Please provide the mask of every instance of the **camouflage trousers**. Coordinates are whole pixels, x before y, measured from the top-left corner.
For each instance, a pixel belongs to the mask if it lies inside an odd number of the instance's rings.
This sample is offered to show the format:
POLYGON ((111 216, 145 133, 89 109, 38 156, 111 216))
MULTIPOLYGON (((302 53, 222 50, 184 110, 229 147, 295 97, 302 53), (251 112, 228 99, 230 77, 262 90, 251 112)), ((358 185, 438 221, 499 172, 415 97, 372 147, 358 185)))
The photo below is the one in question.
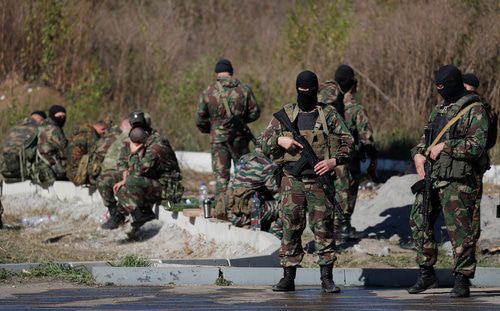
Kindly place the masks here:
MULTIPOLYGON (((344 214, 344 218, 350 219, 354 211, 355 206, 357 199, 360 178, 361 174, 359 161, 353 161, 352 163, 345 165, 338 166, 335 168, 336 178, 334 182, 336 193, 336 200, 340 206, 344 214)), ((338 221, 341 217, 335 217, 335 226, 339 225, 338 221)), ((336 216, 338 212, 335 210, 336 216)))
POLYGON ((124 215, 130 213, 137 208, 144 210, 151 210, 154 204, 161 202, 162 186, 158 180, 149 178, 142 176, 128 175, 124 186, 120 188, 116 194, 121 211, 124 215))
POLYGON ((333 235, 333 224, 334 216, 332 206, 326 202, 327 200, 321 188, 314 181, 306 182, 301 181, 291 176, 285 175, 282 180, 280 191, 281 198, 280 217, 283 224, 283 236, 280 249, 281 265, 285 267, 292 266, 298 266, 303 258, 304 254, 301 237, 306 225, 306 212, 309 217, 309 225, 314 235, 316 250, 315 252, 318 257, 317 263, 320 265, 326 265, 334 263, 336 259, 335 252, 335 243, 333 235))
POLYGON ((109 208, 114 208, 118 205, 114 195, 113 190, 113 186, 117 183, 122 180, 122 172, 114 171, 105 171, 100 174, 97 180, 97 188, 103 200, 104 205, 109 208))
POLYGON ((214 177, 216 181, 216 198, 220 195, 225 193, 230 179, 230 175, 231 161, 235 164, 239 160, 241 156, 249 152, 248 143, 232 145, 226 142, 224 143, 213 143, 211 148, 212 162, 212 168, 214 177))
POLYGON ((423 217, 420 211, 420 207, 422 202, 422 194, 417 194, 415 202, 413 205, 410 216, 410 225, 412 233, 412 237, 417 247, 416 263, 422 266, 434 266, 437 260, 437 247, 434 237, 434 225, 441 210, 442 209, 449 236, 453 249, 454 265, 453 272, 463 274, 470 278, 474 277, 476 266, 476 260, 475 255, 476 243, 480 234, 480 209, 477 203, 477 191, 476 184, 467 185, 460 182, 453 181, 443 187, 434 190, 432 196, 432 206, 427 231, 423 227, 423 217))

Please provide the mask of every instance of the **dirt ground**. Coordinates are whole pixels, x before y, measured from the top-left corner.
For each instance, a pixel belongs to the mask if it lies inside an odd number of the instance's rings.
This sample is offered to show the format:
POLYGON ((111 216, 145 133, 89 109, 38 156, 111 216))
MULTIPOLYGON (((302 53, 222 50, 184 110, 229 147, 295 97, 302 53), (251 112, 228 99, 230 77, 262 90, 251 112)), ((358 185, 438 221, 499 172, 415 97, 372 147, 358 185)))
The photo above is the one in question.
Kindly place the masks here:
MULTIPOLYGON (((9 228, 0 232, 0 263, 17 262, 36 262, 52 260, 71 260, 75 261, 96 260, 112 261, 124 256, 133 254, 152 259, 228 257, 247 254, 250 250, 248 245, 219 244, 205 241, 202 236, 192 236, 174 224, 165 224, 156 220, 146 225, 141 232, 141 240, 132 242, 127 240, 126 232, 129 226, 113 231, 101 230, 99 224, 106 219, 106 211, 103 206, 89 205, 75 201, 59 202, 33 196, 6 196, 3 200, 5 208, 4 219, 9 228), (21 225, 21 219, 49 214, 56 217, 55 221, 32 227, 21 225)), ((360 242, 338 244, 337 267, 413 267, 415 254, 413 250, 400 248, 400 242, 405 242, 405 231, 400 231, 402 221, 407 221, 408 204, 411 204, 412 197, 397 188, 405 189, 412 180, 411 176, 395 178, 382 185, 364 185, 360 191, 358 204, 353 219, 353 224, 366 235, 360 242), (395 209, 399 214, 389 213, 389 217, 385 216, 386 211, 394 210, 393 206, 402 206, 395 209)), ((497 232, 487 232, 486 236, 496 236, 497 239, 482 240, 478 248, 478 263, 483 266, 500 266, 500 254, 481 254, 484 249, 496 246, 500 240, 497 232)), ((201 181, 211 185, 212 175, 188 171, 183 173, 187 196, 196 196, 201 181)), ((439 268, 452 266, 451 250, 444 245, 440 250, 439 268)), ((500 194, 500 186, 485 185, 484 193, 488 200, 487 208, 500 194)), ((307 268, 316 266, 314 256, 306 253, 302 265, 307 268)), ((304 246, 314 238, 310 232, 306 232, 303 237, 304 246)), ((492 223, 493 219, 484 219, 487 230, 492 223)), ((488 230, 495 230, 496 226, 488 230)))

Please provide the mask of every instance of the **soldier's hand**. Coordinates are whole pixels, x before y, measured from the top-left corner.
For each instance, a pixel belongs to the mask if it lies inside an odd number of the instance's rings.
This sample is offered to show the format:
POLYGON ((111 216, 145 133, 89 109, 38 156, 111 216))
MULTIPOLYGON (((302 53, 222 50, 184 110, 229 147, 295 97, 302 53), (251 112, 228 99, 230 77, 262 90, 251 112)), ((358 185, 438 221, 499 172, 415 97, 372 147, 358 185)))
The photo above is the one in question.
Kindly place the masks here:
POLYGON ((124 180, 121 181, 117 183, 113 186, 113 192, 116 194, 122 186, 124 186, 126 181, 124 180))
POLYGON ((337 164, 337 160, 334 158, 331 159, 323 160, 319 162, 315 165, 314 169, 316 173, 317 174, 321 176, 327 173, 332 171, 336 166, 337 164))
POLYGON ((303 147, 301 144, 292 138, 287 136, 283 136, 279 137, 277 142, 279 146, 280 146, 285 149, 285 150, 290 151, 297 149, 302 149, 303 147))
POLYGON ((431 148, 430 153, 430 157, 432 160, 436 160, 438 158, 444 147, 444 143, 440 143, 431 148))
POLYGON ((426 157, 421 154, 416 154, 414 158, 414 161, 418 175, 422 178, 425 178, 425 170, 424 166, 426 159, 426 157))
POLYGON ((138 144, 131 142, 130 141, 130 146, 129 144, 131 154, 136 154, 143 146, 143 144, 138 144))

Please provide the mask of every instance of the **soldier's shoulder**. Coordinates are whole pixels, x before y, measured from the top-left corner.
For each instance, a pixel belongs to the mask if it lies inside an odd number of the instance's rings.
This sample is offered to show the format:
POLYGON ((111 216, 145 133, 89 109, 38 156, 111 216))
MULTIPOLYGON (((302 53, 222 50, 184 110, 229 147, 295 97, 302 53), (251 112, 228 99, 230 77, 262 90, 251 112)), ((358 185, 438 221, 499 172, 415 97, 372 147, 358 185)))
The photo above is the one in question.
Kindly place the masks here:
POLYGON ((321 92, 327 90, 336 90, 337 86, 336 82, 333 80, 327 80, 319 85, 319 92, 321 92))

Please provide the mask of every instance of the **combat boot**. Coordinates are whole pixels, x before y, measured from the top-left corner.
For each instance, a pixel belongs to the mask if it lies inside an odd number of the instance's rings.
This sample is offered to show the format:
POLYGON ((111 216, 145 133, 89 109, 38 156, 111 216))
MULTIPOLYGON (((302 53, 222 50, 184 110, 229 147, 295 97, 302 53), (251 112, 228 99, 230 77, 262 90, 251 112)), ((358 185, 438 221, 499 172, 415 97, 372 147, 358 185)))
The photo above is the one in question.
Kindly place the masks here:
POLYGON ((284 273, 283 278, 281 278, 279 282, 275 285, 272 288, 273 291, 284 292, 291 291, 295 291, 295 287, 294 280, 296 276, 296 273, 297 267, 293 266, 295 267, 284 267, 284 273))
POLYGON ((101 225, 101 228, 107 230, 112 230, 116 229, 123 224, 124 224, 125 220, 125 216, 122 214, 118 212, 114 212, 107 221, 101 225))
POLYGON ((137 229, 146 223, 156 218, 156 216, 152 210, 142 210, 138 208, 135 209, 135 210, 131 212, 132 217, 133 219, 133 223, 132 221, 131 226, 137 229))
POLYGON ((450 297, 453 298, 465 298, 470 296, 470 282, 469 278, 462 274, 458 273, 457 273, 455 277, 454 287, 450 293, 450 297))
POLYGON ((339 227, 340 231, 340 237, 342 241, 354 240, 358 239, 357 232, 355 228, 351 225, 351 222, 350 215, 343 215, 343 219, 342 219, 339 227))
POLYGON ((408 293, 411 294, 417 294, 422 292, 428 289, 438 287, 438 280, 435 274, 434 268, 431 266, 420 266, 420 274, 415 284, 411 287, 407 289, 408 293))
POLYGON ((2 216, 0 213, 0 229, 3 229, 3 225, 2 216))
POLYGON ((331 265, 321 265, 320 268, 322 291, 326 293, 338 293, 340 292, 340 288, 336 286, 333 280, 333 264, 329 264, 331 265))

